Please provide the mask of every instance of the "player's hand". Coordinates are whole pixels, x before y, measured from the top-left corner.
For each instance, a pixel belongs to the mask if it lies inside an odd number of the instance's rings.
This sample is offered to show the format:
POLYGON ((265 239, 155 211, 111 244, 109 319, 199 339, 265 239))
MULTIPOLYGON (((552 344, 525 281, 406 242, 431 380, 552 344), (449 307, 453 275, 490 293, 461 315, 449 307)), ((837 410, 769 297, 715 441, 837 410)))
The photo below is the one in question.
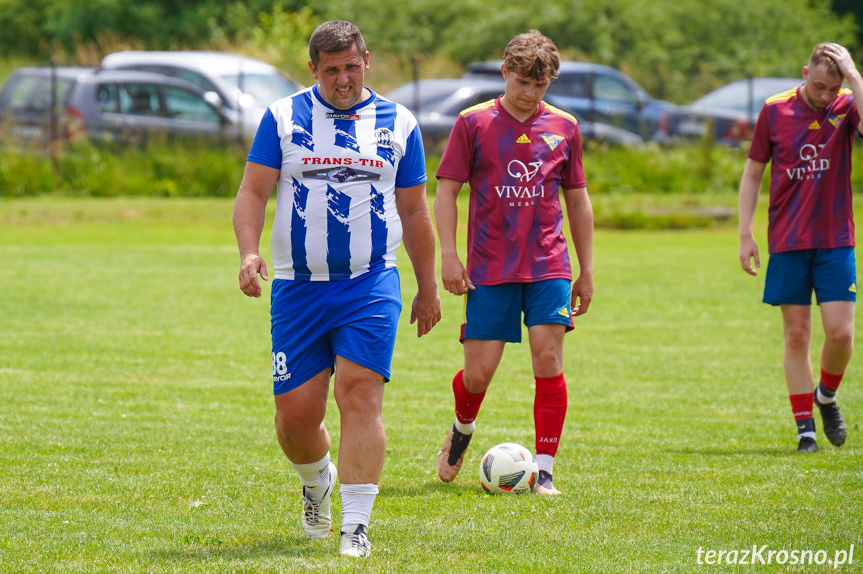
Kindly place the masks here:
POLYGON ((743 270, 751 275, 756 276, 757 274, 757 269, 760 268, 760 260, 758 246, 753 237, 747 237, 745 238, 741 238, 739 256, 741 266, 743 270))
POLYGON ((576 317, 584 314, 588 311, 593 295, 593 276, 581 274, 572 285, 571 304, 571 309, 572 317, 576 317))
POLYGON ((258 254, 249 254, 242 259, 239 275, 239 286, 243 293, 251 297, 260 297, 262 293, 261 285, 258 280, 258 274, 264 281, 268 280, 267 267, 263 259, 258 254))
POLYGON ((469 290, 475 289, 464 266, 458 256, 442 256, 441 278, 445 289, 449 292, 455 295, 463 295, 469 290))
POLYGON ((413 299, 411 311, 410 324, 417 323, 417 337, 421 337, 426 334, 440 321, 442 316, 440 299, 437 292, 436 288, 425 291, 418 291, 417 295, 413 299))
POLYGON ((856 66, 848 50, 842 45, 834 43, 828 43, 825 49, 824 53, 836 62, 838 68, 843 77, 847 79, 854 75, 857 71, 856 66))

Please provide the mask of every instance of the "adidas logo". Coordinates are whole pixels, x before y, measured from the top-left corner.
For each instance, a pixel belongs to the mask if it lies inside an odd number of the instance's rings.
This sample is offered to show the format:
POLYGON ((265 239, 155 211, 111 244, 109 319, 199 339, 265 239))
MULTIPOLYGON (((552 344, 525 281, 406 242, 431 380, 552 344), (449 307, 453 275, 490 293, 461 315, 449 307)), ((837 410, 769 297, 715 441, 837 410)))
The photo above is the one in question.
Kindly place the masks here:
POLYGON ((809 130, 816 130, 821 129, 821 126, 817 120, 815 120, 809 126, 809 130))
POLYGON ((564 317, 568 317, 570 315, 569 314, 566 307, 562 307, 558 312, 558 314, 564 317))
POLYGON ((856 283, 852 283, 852 284, 849 288, 849 292, 856 293, 857 292, 856 283))
POLYGON ((516 141, 517 144, 531 143, 530 139, 526 134, 522 134, 516 141))

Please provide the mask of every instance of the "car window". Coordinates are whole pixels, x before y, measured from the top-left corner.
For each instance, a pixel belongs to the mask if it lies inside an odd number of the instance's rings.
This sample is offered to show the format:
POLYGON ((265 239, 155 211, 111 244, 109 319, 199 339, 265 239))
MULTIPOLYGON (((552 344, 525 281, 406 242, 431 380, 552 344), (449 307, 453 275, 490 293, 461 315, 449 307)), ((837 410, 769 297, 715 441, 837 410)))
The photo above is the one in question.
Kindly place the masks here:
POLYGON ((170 86, 164 88, 165 104, 169 117, 190 121, 213 123, 217 124, 221 121, 218 113, 197 94, 182 88, 170 86))
MULTIPOLYGON (((44 112, 50 110, 52 97, 51 90, 51 81, 50 77, 21 76, 4 98, 3 105, 15 110, 44 112)), ((63 107, 68 100, 69 94, 73 85, 73 81, 63 78, 56 78, 56 106, 63 107)))
POLYGON ((110 84, 99 84, 96 89, 96 95, 97 105, 101 111, 111 113, 117 113, 120 109, 117 85, 108 83, 110 84))
POLYGON ((551 82, 548 91, 553 94, 563 95, 569 97, 590 98, 590 74, 563 74, 551 82))
POLYGON ((595 82, 594 96, 598 100, 629 104, 635 104, 637 100, 635 92, 623 82, 616 78, 597 74, 595 82))
POLYGON ((251 96, 258 107, 267 107, 275 101, 295 93, 298 87, 279 74, 230 74, 221 76, 224 80, 237 89, 238 93, 242 92, 251 96))
POLYGON ((203 91, 213 91, 219 94, 219 91, 215 85, 207 78, 199 73, 183 69, 178 69, 173 73, 178 77, 187 81, 199 87, 203 91))
POLYGON ((151 84, 131 83, 129 84, 122 84, 117 87, 118 92, 119 110, 122 113, 126 113, 134 115, 155 116, 164 116, 163 111, 159 100, 158 91, 158 86, 151 84))

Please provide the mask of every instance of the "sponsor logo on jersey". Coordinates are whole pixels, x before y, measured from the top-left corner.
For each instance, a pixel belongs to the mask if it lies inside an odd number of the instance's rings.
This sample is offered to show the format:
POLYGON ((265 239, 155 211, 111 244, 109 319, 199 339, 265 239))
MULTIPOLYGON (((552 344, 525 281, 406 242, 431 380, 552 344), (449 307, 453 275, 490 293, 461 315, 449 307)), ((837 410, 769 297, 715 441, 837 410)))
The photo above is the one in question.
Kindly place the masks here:
POLYGON ((349 167, 342 166, 328 169, 324 169, 308 171, 303 171, 303 177, 311 179, 327 180, 328 181, 342 183, 358 181, 375 181, 380 179, 380 173, 356 170, 349 167))
POLYGON ((830 169, 830 158, 819 158, 818 155, 826 144, 820 144, 817 146, 813 144, 806 144, 801 147, 799 154, 799 158, 802 164, 797 167, 785 168, 788 178, 792 180, 811 179, 820 178, 822 174, 830 169))
POLYGON ((341 157, 330 158, 326 157, 305 157, 300 160, 304 165, 333 165, 356 166, 381 168, 385 167, 383 161, 376 159, 341 157))
POLYGON ((527 134, 522 134, 516 141, 517 144, 527 144, 531 143, 531 141, 527 134))
POLYGON ((528 182, 537 174, 543 162, 540 161, 528 163, 530 167, 519 160, 512 160, 508 166, 508 171, 509 175, 518 179, 519 181, 528 182))
POLYGON ((831 116, 827 118, 829 122, 834 128, 838 128, 842 121, 845 117, 848 114, 840 114, 842 115, 831 116))
POLYGON ((562 142, 564 138, 562 136, 551 134, 539 134, 552 151, 562 142))
MULTIPOLYGON (((509 207, 520 207, 534 205, 537 197, 544 197, 544 187, 541 185, 505 185, 503 186, 495 186, 495 190, 500 198, 510 200, 509 207)), ((536 176, 540 169, 543 162, 540 161, 527 164, 519 160, 512 160, 508 165, 507 171, 509 176, 517 179, 520 184, 528 184, 536 176)))
POLYGON ((821 126, 817 120, 814 120, 809 126, 809 130, 816 130, 821 129, 821 126))
POLYGON ((355 121, 361 119, 359 114, 340 113, 332 112, 328 112, 326 116, 328 120, 329 119, 344 120, 355 121))

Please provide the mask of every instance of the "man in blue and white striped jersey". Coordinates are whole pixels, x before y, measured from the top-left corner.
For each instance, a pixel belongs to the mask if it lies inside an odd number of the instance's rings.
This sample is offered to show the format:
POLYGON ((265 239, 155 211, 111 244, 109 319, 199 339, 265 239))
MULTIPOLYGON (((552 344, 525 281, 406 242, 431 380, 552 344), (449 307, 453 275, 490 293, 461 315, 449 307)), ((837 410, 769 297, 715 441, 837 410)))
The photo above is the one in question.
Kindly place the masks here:
POLYGON ((425 335, 441 318, 435 271, 435 239, 425 192, 425 156, 416 120, 405 108, 381 97, 364 85, 364 74, 369 68, 369 55, 359 29, 347 21, 321 23, 309 40, 309 67, 317 84, 272 104, 263 117, 251 148, 234 209, 233 220, 241 257, 240 288, 247 296, 258 297, 263 293, 258 278, 267 279, 267 265, 258 253, 267 201, 277 185, 277 204, 271 239, 274 279, 271 292, 273 384, 276 408, 275 424, 279 443, 303 483, 303 528, 308 538, 326 538, 332 529, 330 501, 338 474, 342 503, 341 554, 366 557, 370 552, 367 530, 385 457, 385 434, 381 416, 384 383, 388 381, 401 300, 395 253, 403 238, 419 286, 411 307, 411 323, 417 323, 417 336, 425 335), (335 372, 334 395, 340 412, 341 432, 338 473, 329 458, 330 438, 324 424, 330 379, 335 372))

